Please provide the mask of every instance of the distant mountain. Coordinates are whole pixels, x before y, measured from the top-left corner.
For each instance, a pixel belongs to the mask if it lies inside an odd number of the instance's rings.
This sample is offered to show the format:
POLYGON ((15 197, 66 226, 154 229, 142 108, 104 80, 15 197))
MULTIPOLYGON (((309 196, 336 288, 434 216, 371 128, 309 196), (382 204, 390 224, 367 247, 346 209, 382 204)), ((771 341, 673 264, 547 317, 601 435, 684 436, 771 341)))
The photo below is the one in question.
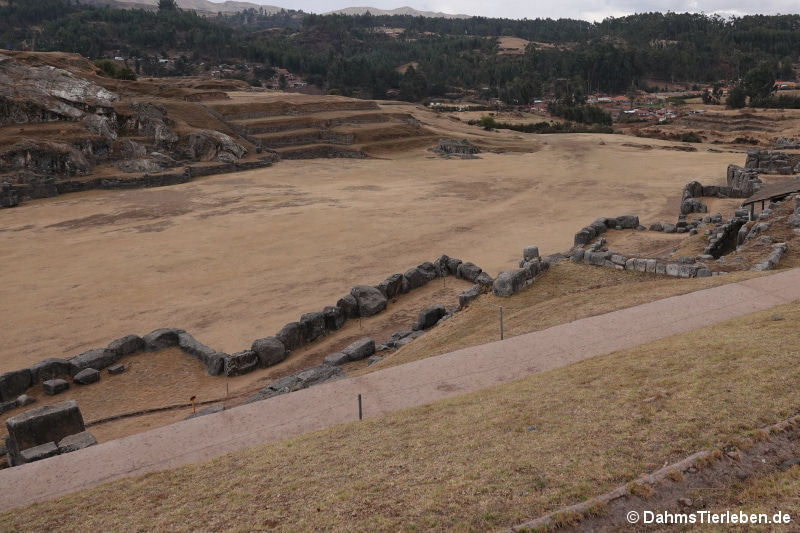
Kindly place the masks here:
MULTIPOLYGON (((263 9, 265 13, 270 14, 280 12, 283 8, 277 6, 267 5, 263 5, 247 2, 241 2, 228 0, 224 2, 212 2, 208 0, 177 0, 178 6, 183 9, 210 12, 234 13, 250 9, 263 9)), ((130 4, 134 7, 151 6, 158 6, 158 0, 117 0, 113 3, 120 4, 130 4)), ((99 3, 110 3, 112 2, 101 2, 99 3)))
MULTIPOLYGON (((266 14, 271 14, 279 12, 284 8, 278 6, 266 5, 228 0, 223 2, 213 2, 209 0, 177 0, 178 6, 183 9, 210 12, 234 13, 253 8, 257 10, 263 9, 266 14)), ((328 12, 323 14, 362 15, 368 12, 374 15, 401 15, 420 16, 434 18, 465 19, 470 17, 469 15, 457 14, 449 14, 440 12, 422 11, 407 6, 389 10, 370 7, 351 7, 328 12)), ((84 3, 118 6, 128 5, 134 8, 143 8, 154 7, 158 5, 158 0, 85 0, 84 3)))
POLYGON ((410 7, 405 6, 395 9, 387 10, 371 7, 351 7, 328 12, 323 14, 363 15, 368 12, 373 15, 401 15, 420 16, 434 18, 467 19, 470 15, 456 14, 449 14, 440 12, 420 11, 410 7))

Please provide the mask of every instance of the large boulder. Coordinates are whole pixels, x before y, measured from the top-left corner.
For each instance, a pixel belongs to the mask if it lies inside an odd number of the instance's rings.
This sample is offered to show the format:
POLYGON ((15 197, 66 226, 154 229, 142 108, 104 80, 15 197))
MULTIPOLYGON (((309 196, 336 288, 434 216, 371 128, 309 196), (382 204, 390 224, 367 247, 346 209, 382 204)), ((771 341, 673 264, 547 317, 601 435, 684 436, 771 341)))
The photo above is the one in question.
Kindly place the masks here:
POLYGON ((181 332, 178 337, 178 345, 182 351, 195 358, 203 363, 208 374, 214 376, 220 375, 223 371, 224 362, 224 358, 227 354, 221 353, 201 343, 195 339, 188 332, 181 332))
POLYGON ((59 379, 47 380, 42 383, 43 389, 44 394, 51 396, 59 394, 69 389, 69 384, 66 380, 58 378, 59 379))
POLYGON ((358 302, 352 294, 348 294, 337 301, 336 306, 342 309, 346 318, 355 318, 359 316, 358 311, 358 302))
POLYGON ((462 260, 454 258, 447 257, 447 267, 450 274, 455 276, 458 272, 458 267, 462 264, 462 260))
POLYGON ((254 350, 245 350, 233 354, 224 356, 223 361, 223 369, 225 376, 231 377, 246 374, 258 368, 260 361, 259 355, 254 350))
POLYGON ((121 357, 126 356, 145 349, 146 345, 144 339, 136 335, 129 335, 112 341, 107 348, 121 357))
POLYGON ((101 370, 115 363, 119 360, 120 356, 115 352, 106 348, 99 348, 86 351, 77 356, 73 357, 69 361, 71 365, 71 374, 74 376, 83 370, 89 368, 97 370, 101 370))
POLYGON ((279 379, 278 379, 262 389, 254 396, 247 399, 245 403, 250 403, 266 399, 305 388, 330 380, 343 376, 344 374, 337 366, 330 364, 322 364, 279 379))
POLYGON ((326 329, 330 331, 335 331, 342 328, 347 318, 343 308, 336 306, 326 306, 323 310, 323 315, 326 329))
POLYGON ((185 332, 184 330, 175 328, 159 328, 147 334, 143 337, 146 349, 150 351, 154 351, 170 347, 178 346, 179 342, 179 335, 185 332))
POLYGON ((523 249, 523 258, 524 262, 532 261, 533 260, 539 258, 539 250, 538 246, 528 246, 523 249))
POLYGON ((180 139, 177 149, 184 157, 193 161, 216 161, 228 163, 232 163, 245 156, 248 151, 228 135, 214 130, 198 130, 180 139))
POLYGON ((433 326, 443 317, 447 314, 446 308, 442 304, 437 304, 421 310, 418 316, 417 324, 420 329, 427 329, 433 326))
POLYGON ((457 277, 471 282, 475 282, 477 278, 481 273, 482 269, 476 265, 470 262, 464 262, 459 265, 457 271, 457 277))
POLYGON ((348 355, 342 352, 335 352, 328 355, 323 359, 323 364, 335 366, 339 366, 351 361, 348 355))
POLYGON ((300 318, 300 322, 302 333, 301 333, 304 344, 309 344, 325 334, 326 330, 324 316, 322 312, 304 313, 300 318))
POLYGON ((479 297, 482 293, 482 285, 476 284, 471 287, 463 291, 459 295, 459 307, 462 308, 466 307, 471 301, 479 297))
POLYGON ((32 385, 36 385, 46 380, 71 376, 71 365, 68 360, 57 358, 50 358, 33 364, 30 368, 32 385))
POLYGON ((624 229, 635 229, 640 225, 639 221, 639 217, 634 215, 624 215, 616 217, 617 225, 624 229))
POLYGON ((574 246, 581 246, 589 244, 595 236, 595 231, 590 227, 585 227, 580 230, 574 235, 574 246))
POLYGON ((100 377, 100 372, 93 368, 87 368, 77 373, 73 378, 73 380, 76 384, 85 385, 91 384, 99 381, 100 377))
POLYGON ((275 337, 282 342, 288 352, 295 350, 303 345, 302 327, 299 322, 290 322, 283 327, 275 336, 275 337))
POLYGON ((483 271, 475 278, 474 282, 479 285, 486 287, 491 287, 494 281, 493 279, 487 272, 483 271))
POLYGON ((387 299, 379 290, 374 287, 365 285, 360 285, 351 288, 351 294, 356 300, 358 304, 359 316, 364 317, 372 316, 386 309, 387 305, 387 299))
POLYGON ((350 361, 357 361, 369 357, 375 353, 375 343, 373 339, 369 338, 362 338, 352 343, 340 351, 346 354, 350 361))
POLYGON ((683 200, 681 204, 680 211, 684 215, 692 213, 706 213, 708 210, 707 206, 701 201, 697 198, 691 197, 683 200))
POLYGON ((0 401, 9 401, 13 400, 18 396, 26 391, 32 384, 32 374, 29 368, 3 373, 0 377, 0 401))
POLYGON ((285 345, 276 337, 265 337, 267 338, 257 339, 252 343, 251 350, 256 353, 259 360, 259 365, 264 368, 277 364, 285 360, 288 354, 285 345))
POLYGON ((396 273, 386 279, 377 285, 376 287, 386 298, 393 298, 401 293, 402 287, 403 274, 396 273))
POLYGON ((438 275, 437 269, 433 263, 429 262, 425 262, 417 266, 417 268, 427 280, 428 281, 435 279, 438 275))
POLYGON ((426 284, 429 280, 425 273, 424 273, 417 267, 405 271, 404 276, 406 280, 406 284, 407 290, 412 290, 420 287, 426 284))
POLYGON ((63 454, 72 452, 92 446, 96 445, 97 441, 93 435, 86 431, 66 436, 57 443, 58 450, 60 454, 63 454))
POLYGON ((55 442, 50 442, 20 451, 20 464, 25 464, 45 459, 59 454, 59 450, 55 442))
POLYGON ((20 464, 20 453, 24 450, 50 442, 59 442, 67 436, 85 431, 84 421, 77 404, 74 400, 38 407, 7 419, 6 424, 9 436, 7 440, 9 463, 12 467, 20 464))
POLYGON ((495 280, 492 289, 494 295, 501 297, 508 297, 518 292, 524 287, 528 277, 526 269, 515 269, 499 273, 495 280))

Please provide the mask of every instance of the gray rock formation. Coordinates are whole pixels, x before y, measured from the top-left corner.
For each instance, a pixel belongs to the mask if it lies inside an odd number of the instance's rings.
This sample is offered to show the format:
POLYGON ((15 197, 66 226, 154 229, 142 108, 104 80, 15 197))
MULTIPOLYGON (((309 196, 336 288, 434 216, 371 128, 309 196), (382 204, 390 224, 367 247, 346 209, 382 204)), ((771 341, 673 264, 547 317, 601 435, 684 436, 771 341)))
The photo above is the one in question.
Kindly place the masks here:
POLYGON ((430 279, 417 267, 408 270, 404 273, 404 277, 407 282, 406 286, 408 290, 412 290, 420 287, 426 284, 430 279))
POLYGON ((42 383, 43 388, 43 392, 47 395, 53 396, 65 391, 69 388, 69 384, 65 379, 56 378, 58 379, 47 380, 42 383))
MULTIPOLYGON (((183 330, 178 336, 178 345, 183 352, 199 360, 206 368, 207 373, 212 376, 220 375, 224 369, 224 359, 227 354, 219 352, 201 343, 188 333, 183 330)), ((145 339, 147 343, 147 337, 145 339)))
POLYGON ((7 441, 9 465, 16 466, 25 462, 22 456, 23 451, 43 444, 60 442, 67 436, 81 433, 85 431, 84 420, 74 399, 56 404, 38 407, 7 419, 6 424, 9 436, 7 441))
POLYGON ((117 339, 108 344, 107 349, 115 353, 120 358, 145 349, 146 345, 144 339, 136 335, 127 335, 127 336, 117 339))
POLYGON ((344 376, 344 374, 341 369, 334 365, 322 364, 279 379, 271 383, 245 402, 250 403, 266 399, 283 394, 292 392, 306 388, 317 384, 344 376))
POLYGON ((326 328, 324 316, 322 312, 304 313, 300 319, 301 333, 303 344, 309 344, 325 334, 326 328))
POLYGON ((482 269, 476 265, 470 262, 466 262, 459 265, 457 271, 457 277, 471 282, 475 282, 477 278, 481 273, 482 269))
POLYGON ((66 436, 57 443, 58 453, 61 454, 69 453, 98 444, 96 438, 90 433, 86 431, 66 436))
POLYGON ((154 351, 179 345, 179 335, 186 332, 184 330, 175 328, 159 328, 149 333, 143 337, 145 344, 145 348, 150 351, 154 351))
POLYGON ((325 323, 325 328, 329 331, 335 331, 342 328, 347 318, 343 308, 335 306, 326 306, 322 311, 325 323))
POLYGON ((180 140, 176 149, 186 158, 193 161, 215 161, 227 163, 232 163, 244 157, 248 151, 231 137, 221 132, 210 130, 197 130, 180 140))
POLYGON ((443 317, 447 314, 447 312, 444 306, 440 304, 434 305, 423 309, 418 315, 417 324, 419 328, 417 329, 427 329, 433 326, 443 317))
POLYGON ((119 360, 120 356, 115 352, 106 348, 99 348, 86 351, 74 357, 69 360, 71 367, 71 374, 74 376, 85 369, 91 368, 97 370, 101 370, 115 363, 119 360))
POLYGON ((288 353, 302 346, 303 344, 302 327, 299 322, 292 322, 286 324, 275 336, 284 346, 288 353))
POLYGON ((342 309, 346 318, 356 318, 359 316, 358 311, 358 302, 352 294, 348 294, 338 300, 336 306, 342 309))
POLYGON ((470 302, 479 297, 482 293, 482 285, 476 284, 471 287, 463 291, 459 295, 459 307, 462 308, 466 307, 470 302))
POLYGON ((99 371, 93 368, 86 368, 77 373, 73 378, 74 383, 84 385, 92 384, 100 380, 100 375, 99 371))
POLYGON ((375 353, 375 343, 373 339, 365 337, 354 342, 340 351, 347 355, 350 361, 357 361, 369 357, 375 353))
POLYGON ((69 361, 58 358, 50 358, 38 362, 30 367, 31 377, 31 384, 36 385, 45 380, 52 379, 59 377, 71 377, 71 365, 69 361))
POLYGON ((404 274, 396 273, 386 279, 375 287, 388 299, 394 298, 401 293, 403 285, 402 283, 404 274))
POLYGON ((0 401, 9 401, 13 400, 18 396, 26 391, 32 385, 32 373, 30 369, 23 369, 14 371, 7 372, 0 375, 0 401))
POLYGON ((523 269, 517 269, 502 272, 498 275, 494 282, 492 289, 494 295, 501 297, 508 297, 520 291, 525 285, 528 278, 527 270, 523 269))
POLYGON ((245 350, 229 355, 223 356, 223 372, 225 376, 229 377, 241 375, 248 373, 259 367, 260 361, 259 355, 254 350, 245 350))
POLYGON ((276 337, 265 337, 267 338, 257 339, 252 343, 251 350, 256 353, 259 360, 259 365, 263 368, 275 365, 285 360, 288 354, 285 345, 276 337))
POLYGON ((364 317, 372 316, 386 309, 387 303, 387 299, 379 290, 374 287, 365 285, 361 285, 351 288, 351 295, 357 300, 359 316, 364 317))

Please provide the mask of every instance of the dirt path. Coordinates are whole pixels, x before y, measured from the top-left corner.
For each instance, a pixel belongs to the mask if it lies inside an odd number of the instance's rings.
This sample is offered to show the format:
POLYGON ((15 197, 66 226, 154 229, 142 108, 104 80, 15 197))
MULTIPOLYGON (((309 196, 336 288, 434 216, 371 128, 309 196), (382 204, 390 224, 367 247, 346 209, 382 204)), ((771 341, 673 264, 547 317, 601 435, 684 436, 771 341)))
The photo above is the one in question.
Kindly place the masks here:
POLYGON ((0 510, 49 499, 115 479, 161 470, 210 459, 232 451, 351 421, 357 418, 357 394, 363 394, 365 416, 371 417, 504 383, 532 374, 567 365, 591 357, 624 349, 800 299, 800 268, 768 276, 669 298, 511 338, 506 340, 469 348, 352 378, 334 382, 101 444, 95 447, 0 472, 0 485, 16 488, 0 493, 0 510))

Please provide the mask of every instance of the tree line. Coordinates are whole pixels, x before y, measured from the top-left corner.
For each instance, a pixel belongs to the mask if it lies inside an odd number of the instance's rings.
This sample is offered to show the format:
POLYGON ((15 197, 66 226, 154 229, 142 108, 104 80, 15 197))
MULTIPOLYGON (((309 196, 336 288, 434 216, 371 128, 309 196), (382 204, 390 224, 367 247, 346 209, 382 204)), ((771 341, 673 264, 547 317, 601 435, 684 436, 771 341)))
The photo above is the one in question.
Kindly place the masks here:
MULTIPOLYGON (((181 56, 170 71, 146 61, 130 68, 152 75, 185 74, 197 69, 199 64, 246 63, 260 72, 271 72, 273 67, 283 67, 325 90, 345 95, 374 98, 398 97, 411 101, 462 95, 467 91, 521 106, 543 96, 598 92, 623 94, 636 89, 651 90, 665 82, 726 83, 743 89, 747 73, 763 67, 779 79, 794 79, 793 66, 800 52, 800 15, 756 16, 725 18, 700 14, 648 13, 608 19, 595 23, 569 19, 518 20, 478 17, 463 19, 360 15, 314 15, 288 9, 274 14, 254 9, 235 14, 206 17, 177 8, 173 0, 160 0, 158 10, 122 9, 84 5, 75 0, 25 0, 0 7, 0 39, 16 47, 35 41, 37 49, 73 52, 98 60, 114 51, 127 58, 181 56), (515 36, 532 41, 521 55, 499 55, 497 36, 515 36), (390 36, 388 27, 401 32, 390 36)), ((763 97, 746 95, 752 103, 763 97)))

